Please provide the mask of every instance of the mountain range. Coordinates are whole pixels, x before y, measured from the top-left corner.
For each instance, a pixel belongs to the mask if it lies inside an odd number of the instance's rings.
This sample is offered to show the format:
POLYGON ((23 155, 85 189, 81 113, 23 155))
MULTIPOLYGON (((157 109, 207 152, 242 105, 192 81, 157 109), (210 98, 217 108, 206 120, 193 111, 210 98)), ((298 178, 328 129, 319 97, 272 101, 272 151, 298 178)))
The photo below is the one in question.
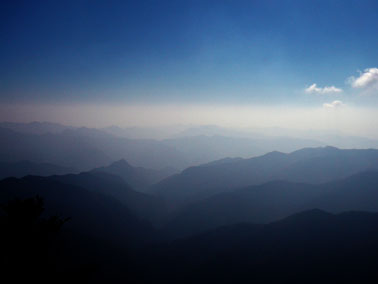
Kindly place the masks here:
POLYGON ((147 169, 142 167, 134 167, 129 164, 124 158, 120 160, 112 163, 110 165, 93 169, 91 172, 102 172, 112 174, 120 177, 134 189, 138 191, 147 191, 150 186, 175 173, 174 169, 167 168, 160 170, 147 169))
POLYGON ((160 246, 147 252, 148 258, 143 257, 137 258, 136 262, 145 267, 142 282, 187 283, 311 283, 375 283, 378 278, 378 274, 375 266, 377 258, 378 241, 378 213, 372 213, 352 211, 335 215, 318 209, 306 210, 275 222, 263 225, 259 224, 243 223, 217 228, 189 238, 180 239, 160 246))
MULTIPOLYGON (((19 255, 33 257, 27 253, 36 236, 44 236, 39 247, 47 251, 29 250, 50 258, 41 262, 56 270, 47 273, 45 279, 52 275, 93 283, 374 283, 378 280, 376 269, 378 245, 378 149, 340 149, 328 146, 317 140, 282 137, 244 137, 219 135, 218 129, 208 128, 214 135, 203 135, 195 129, 184 131, 179 136, 158 140, 123 138, 130 133, 146 135, 135 128, 124 132, 117 128, 98 129, 69 127, 47 123, 18 124, 2 123, 0 128, 0 226, 6 233, 2 238, 1 248, 16 260, 19 255), (272 147, 289 153, 275 151, 249 158, 272 147), (30 200, 44 200, 43 204, 36 208, 30 200), (318 147, 294 150, 305 144, 318 147), (42 228, 50 228, 44 234, 34 233, 42 228), (24 232, 16 239, 10 239, 16 232, 24 232), (23 240, 30 240, 22 246, 17 245, 23 240), (17 253, 11 250, 19 248, 17 253)), ((39 269, 39 262, 30 268, 27 261, 22 264, 32 272, 39 269)), ((15 271, 21 269, 17 260, 11 268, 15 271)))
POLYGON ((28 176, 20 179, 14 178, 8 178, 0 181, 0 203, 3 204, 11 200, 29 198, 39 196, 43 198, 45 202, 45 216, 51 216, 55 215, 64 218, 71 218, 64 227, 68 230, 74 230, 77 234, 92 238, 103 239, 116 244, 121 247, 133 246, 139 243, 150 240, 155 231, 148 222, 140 219, 123 204, 109 194, 105 194, 95 190, 88 190, 87 188, 65 182, 65 183, 60 182, 58 178, 52 178, 28 176))
POLYGON ((329 212, 338 213, 351 210, 377 212, 378 208, 378 171, 359 173, 343 179, 322 184, 308 184, 283 181, 273 181, 260 185, 250 186, 228 192, 217 194, 206 199, 191 204, 179 210, 171 215, 171 219, 164 227, 165 235, 174 238, 193 235, 222 226, 246 222, 251 223, 268 223, 288 216, 297 212, 318 208, 329 212))
POLYGON ((8 177, 23 177, 27 175, 46 176, 55 175, 59 175, 71 173, 76 173, 77 171, 76 169, 64 167, 46 163, 35 163, 28 161, 13 162, 15 163, 7 162, 0 162, 0 179, 8 177))
POLYGON ((285 135, 283 129, 273 129, 273 134, 267 129, 256 130, 252 129, 235 130, 213 126, 189 127, 181 126, 153 128, 124 128, 114 127, 97 128, 75 127, 47 122, 17 123, 11 122, 1 122, 0 127, 0 161, 7 162, 17 162, 25 160, 38 163, 48 163, 65 167, 74 168, 80 171, 86 171, 97 167, 101 167, 119 159, 125 159, 133 165, 146 168, 159 170, 169 168, 176 170, 182 170, 188 167, 199 165, 228 157, 233 158, 237 157, 248 158, 264 154, 273 151, 289 152, 308 147, 322 147, 328 145, 332 145, 344 148, 365 148, 378 146, 378 141, 362 137, 355 137, 340 133, 316 131, 303 132, 285 130, 289 135, 285 135))
POLYGON ((200 200, 218 193, 223 192, 231 191, 237 188, 253 185, 257 185, 276 180, 284 180, 293 182, 310 183, 312 184, 323 183, 342 178, 364 171, 378 169, 378 150, 372 149, 346 150, 329 147, 311 148, 301 149, 288 154, 275 151, 261 156, 248 159, 229 159, 188 168, 180 173, 167 178, 155 185, 151 191, 155 194, 164 198, 174 204, 186 203, 200 200))
POLYGON ((74 168, 80 171, 85 171, 108 164, 119 159, 124 158, 134 165, 148 168, 163 169, 168 167, 177 168, 183 168, 187 163, 183 155, 173 148, 153 140, 138 140, 116 137, 99 130, 85 128, 71 129, 67 129, 59 133, 54 133, 34 134, 19 132, 6 128, 0 128, 0 161, 7 162, 15 162, 26 160, 37 163, 48 163, 66 167, 74 168))

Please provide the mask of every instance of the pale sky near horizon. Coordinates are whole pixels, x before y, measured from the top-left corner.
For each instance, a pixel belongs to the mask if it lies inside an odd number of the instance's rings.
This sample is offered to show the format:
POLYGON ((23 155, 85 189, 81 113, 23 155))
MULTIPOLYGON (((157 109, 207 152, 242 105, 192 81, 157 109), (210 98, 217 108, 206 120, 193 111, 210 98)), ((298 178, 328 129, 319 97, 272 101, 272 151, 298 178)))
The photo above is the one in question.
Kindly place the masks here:
POLYGON ((12 122, 49 121, 79 127, 83 126, 88 127, 100 128, 114 125, 122 127, 156 127, 187 126, 214 125, 233 129, 262 128, 280 127, 284 129, 303 130, 325 130, 340 131, 346 134, 355 135, 378 139, 377 111, 374 107, 366 107, 362 108, 345 106, 329 107, 303 107, 281 106, 277 107, 269 106, 243 105, 174 105, 131 105, 127 106, 121 105, 49 105, 0 105, 0 121, 10 121, 9 116, 17 117, 12 122))

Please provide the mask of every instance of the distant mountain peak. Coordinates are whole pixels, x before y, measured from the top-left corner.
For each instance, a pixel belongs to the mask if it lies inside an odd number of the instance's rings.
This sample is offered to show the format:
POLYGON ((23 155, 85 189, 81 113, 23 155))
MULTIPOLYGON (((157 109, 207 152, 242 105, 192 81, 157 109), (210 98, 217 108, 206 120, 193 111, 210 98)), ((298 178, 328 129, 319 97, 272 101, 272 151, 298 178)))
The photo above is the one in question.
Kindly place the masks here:
POLYGON ((276 157, 281 156, 285 156, 286 154, 282 152, 278 151, 272 151, 268 153, 262 156, 262 157, 265 156, 265 157, 269 156, 276 157))
POLYGON ((326 216, 334 215, 323 210, 318 208, 314 208, 314 209, 307 210, 293 215, 294 216, 300 216, 305 215, 309 216, 320 215, 325 215, 323 216, 328 215, 326 216))
POLYGON ((289 154, 290 156, 300 158, 306 158, 318 156, 333 155, 340 153, 342 150, 333 146, 326 146, 322 147, 306 148, 305 148, 294 151, 289 154))
POLYGON ((117 161, 116 161, 109 165, 109 167, 125 167, 132 168, 132 167, 125 159, 121 159, 117 161))
POLYGON ((327 219, 335 215, 317 208, 313 208, 315 209, 312 209, 297 213, 290 216, 284 219, 273 223, 296 223, 300 222, 311 223, 321 220, 327 219))
POLYGON ((329 146, 319 147, 313 147, 300 149, 296 151, 295 151, 291 153, 306 152, 310 152, 308 151, 315 152, 322 152, 327 153, 331 152, 340 151, 340 149, 336 147, 328 145, 329 146))
POLYGON ((109 165, 102 167, 93 169, 92 172, 103 172, 118 176, 122 178, 125 182, 131 186, 136 190, 143 191, 153 184, 160 181, 165 178, 172 174, 171 171, 160 171, 148 169, 141 167, 135 167, 131 165, 125 159, 121 159, 114 162, 109 165))
POLYGON ((337 151, 335 150, 339 151, 340 149, 336 147, 332 146, 328 146, 330 145, 323 147, 325 150, 334 150, 337 151))
POLYGON ((199 165, 203 167, 207 166, 211 166, 223 164, 237 162, 237 161, 241 161, 244 159, 240 157, 230 158, 232 157, 228 157, 221 159, 217 160, 207 163, 201 165, 199 165))

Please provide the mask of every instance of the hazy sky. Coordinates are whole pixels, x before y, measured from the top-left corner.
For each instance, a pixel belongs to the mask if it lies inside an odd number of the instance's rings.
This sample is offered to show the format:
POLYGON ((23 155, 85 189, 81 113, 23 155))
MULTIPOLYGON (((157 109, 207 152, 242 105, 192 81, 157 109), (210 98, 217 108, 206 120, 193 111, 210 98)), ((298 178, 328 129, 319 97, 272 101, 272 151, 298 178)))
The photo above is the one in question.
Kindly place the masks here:
MULTIPOLYGON (((21 120, 19 113, 29 107, 28 118, 50 117, 47 112, 59 109, 62 117, 55 120, 70 120, 68 106, 83 110, 76 123, 91 123, 89 108, 108 114, 103 120, 112 123, 137 124, 146 119, 136 112, 134 117, 118 115, 111 117, 110 105, 127 109, 139 107, 142 112, 152 108, 166 110, 173 106, 169 121, 177 118, 177 109, 192 110, 193 122, 200 119, 194 114, 197 110, 206 113, 203 107, 234 109, 245 106, 273 115, 266 120, 283 124, 282 118, 299 115, 300 111, 329 111, 344 108, 359 110, 369 107, 372 116, 378 103, 378 1, 268 1, 203 1, 93 1, 62 1, 5 1, 0 12, 0 106, 3 111, 0 119, 21 120), (274 118, 274 114, 287 110, 285 115, 274 118), (47 113, 41 114, 43 108, 47 113)), ((325 124, 338 124, 332 119, 325 124)), ((356 121, 366 121, 361 117, 356 117, 356 121)), ((156 114, 150 124, 160 115, 156 114)), ((222 120, 220 111, 217 117, 222 120)), ((250 121, 252 116, 243 119, 250 121)))

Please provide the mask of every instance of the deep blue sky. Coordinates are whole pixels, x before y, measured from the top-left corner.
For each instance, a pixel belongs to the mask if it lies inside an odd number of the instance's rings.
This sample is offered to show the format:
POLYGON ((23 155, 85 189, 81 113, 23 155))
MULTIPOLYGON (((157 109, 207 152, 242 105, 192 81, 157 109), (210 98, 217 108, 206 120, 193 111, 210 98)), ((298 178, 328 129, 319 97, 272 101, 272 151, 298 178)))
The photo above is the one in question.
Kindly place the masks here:
POLYGON ((168 1, 34 1, 3 1, 0 11, 0 103, 107 102, 113 103, 150 102, 243 103, 321 103, 318 99, 308 98, 317 94, 305 94, 304 89, 314 83, 319 87, 335 86, 344 90, 342 96, 351 97, 355 91, 345 81, 352 75, 359 77, 357 71, 378 66, 378 1, 266 1, 182 1, 178 0, 168 1))

